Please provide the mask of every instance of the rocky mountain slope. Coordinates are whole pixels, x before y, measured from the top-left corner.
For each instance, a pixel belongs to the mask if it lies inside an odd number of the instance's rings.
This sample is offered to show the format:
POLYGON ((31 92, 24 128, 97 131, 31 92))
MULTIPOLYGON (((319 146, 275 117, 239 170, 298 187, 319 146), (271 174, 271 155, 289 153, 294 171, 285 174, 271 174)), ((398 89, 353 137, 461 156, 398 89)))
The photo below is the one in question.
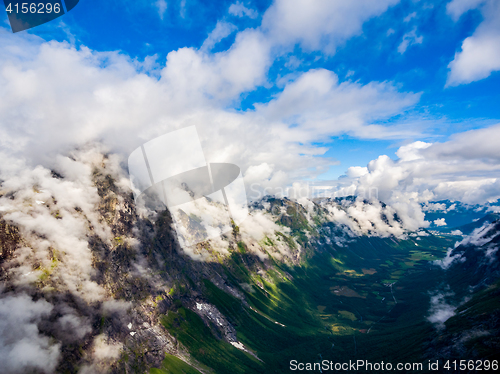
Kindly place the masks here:
POLYGON ((446 270, 443 282, 446 286, 447 303, 443 302, 441 306, 453 312, 449 319, 444 321, 440 335, 433 340, 431 344, 432 355, 450 359, 460 359, 464 357, 471 360, 498 359, 500 350, 500 267, 499 263, 500 257, 499 251, 500 241, 500 220, 489 223, 485 221, 482 226, 477 228, 468 236, 456 243, 455 247, 449 250, 448 254, 440 263, 446 270))

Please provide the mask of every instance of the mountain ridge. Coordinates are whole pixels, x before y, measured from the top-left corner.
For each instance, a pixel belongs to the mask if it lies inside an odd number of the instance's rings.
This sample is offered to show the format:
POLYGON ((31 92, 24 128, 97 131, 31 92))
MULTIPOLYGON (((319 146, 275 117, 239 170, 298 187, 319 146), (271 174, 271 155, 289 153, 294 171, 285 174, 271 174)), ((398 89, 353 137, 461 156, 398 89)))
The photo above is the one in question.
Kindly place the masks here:
POLYGON ((444 256, 456 237, 435 235, 426 230, 405 230, 405 218, 384 203, 350 199, 298 201, 268 197, 252 204, 249 221, 212 241, 201 243, 187 252, 179 245, 169 210, 149 211, 135 205, 132 195, 114 157, 84 152, 73 156, 65 167, 53 172, 36 168, 24 184, 2 193, 0 227, 2 245, 0 311, 16 301, 33 312, 21 320, 6 319, 14 326, 30 327, 20 334, 4 326, 12 337, 6 347, 14 350, 22 339, 31 337, 45 362, 26 359, 27 364, 20 367, 10 360, 7 370, 14 373, 28 369, 37 372, 169 372, 235 373, 285 372, 290 358, 317 361, 319 356, 336 361, 342 357, 397 360, 419 360, 424 357, 426 341, 437 332, 425 318, 431 305, 426 292, 444 280, 447 272, 430 263, 444 256), (414 341, 402 340, 404 329, 414 331, 414 341), (84 170, 84 176, 74 176, 73 169, 84 170))

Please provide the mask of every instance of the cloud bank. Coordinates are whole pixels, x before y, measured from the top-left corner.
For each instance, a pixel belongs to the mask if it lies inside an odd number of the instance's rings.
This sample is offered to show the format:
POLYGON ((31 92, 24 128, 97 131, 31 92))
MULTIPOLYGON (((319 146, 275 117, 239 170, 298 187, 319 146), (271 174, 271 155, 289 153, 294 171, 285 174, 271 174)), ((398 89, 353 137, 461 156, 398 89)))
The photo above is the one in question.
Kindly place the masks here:
POLYGON ((500 197, 499 161, 500 154, 495 144, 500 128, 499 124, 484 129, 474 130, 452 136, 449 141, 442 143, 428 143, 419 141, 400 147, 396 153, 398 159, 394 160, 385 155, 379 157, 368 164, 366 169, 359 167, 349 169, 345 178, 340 179, 334 192, 340 195, 353 191, 357 194, 364 194, 368 191, 377 191, 378 197, 386 203, 397 204, 407 202, 423 203, 442 200, 460 201, 471 204, 481 204, 497 201, 500 197))
POLYGON ((33 301, 32 298, 25 294, 19 294, 0 298, 0 358, 2 369, 9 373, 25 373, 34 370, 38 372, 49 373, 53 372, 58 362, 60 353, 60 348, 59 344, 54 344, 48 336, 40 335, 37 324, 43 318, 48 316, 53 308, 51 304, 44 300, 33 301))
POLYGON ((473 9, 479 9, 484 19, 472 35, 464 40, 461 47, 461 51, 456 53, 454 60, 447 66, 450 70, 446 84, 448 86, 455 86, 469 83, 483 79, 489 76, 493 72, 500 70, 500 2, 493 0, 454 0, 447 4, 447 10, 449 15, 456 21, 466 12, 473 9))
MULTIPOLYGON (((170 52, 162 65, 152 55, 142 62, 117 52, 100 52, 62 42, 48 42, 31 35, 12 35, 0 28, 0 41, 3 47, 0 61, 0 144, 4 153, 24 160, 27 164, 51 167, 57 155, 89 142, 101 141, 112 150, 125 156, 146 141, 167 132, 196 124, 208 162, 230 162, 240 166, 244 174, 251 168, 266 164, 270 171, 267 176, 257 181, 262 187, 282 185, 321 174, 334 161, 320 156, 327 150, 313 144, 346 133, 367 138, 394 138, 416 133, 403 126, 385 126, 374 124, 405 112, 419 101, 419 93, 400 92, 394 82, 341 82, 335 72, 324 69, 314 69, 301 73, 286 83, 282 92, 278 92, 270 102, 258 103, 245 110, 234 110, 243 95, 269 84, 269 69, 275 61, 293 50, 294 45, 331 54, 349 38, 360 33, 364 22, 381 14, 397 1, 386 1, 353 3, 317 1, 276 1, 263 15, 262 25, 238 31, 232 44, 227 50, 212 53, 210 49, 237 29, 232 24, 220 20, 199 49, 187 47, 170 52)), ((229 13, 248 13, 237 2, 229 13)))

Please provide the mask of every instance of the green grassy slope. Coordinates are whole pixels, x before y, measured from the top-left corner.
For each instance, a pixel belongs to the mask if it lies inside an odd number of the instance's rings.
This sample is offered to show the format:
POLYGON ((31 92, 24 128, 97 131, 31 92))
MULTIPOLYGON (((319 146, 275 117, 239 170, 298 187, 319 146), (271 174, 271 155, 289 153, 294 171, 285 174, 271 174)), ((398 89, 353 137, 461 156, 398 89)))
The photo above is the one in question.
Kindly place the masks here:
POLYGON ((193 368, 188 364, 176 357, 171 355, 167 355, 163 363, 163 367, 160 369, 153 368, 150 372, 152 374, 199 374, 201 373, 193 368))
POLYGON ((218 373, 281 373, 289 371, 289 363, 292 359, 302 362, 313 362, 323 359, 339 362, 360 359, 376 362, 422 362, 425 343, 434 329, 425 319, 429 306, 428 291, 442 280, 442 271, 429 265, 429 261, 442 257, 453 239, 444 237, 430 236, 403 240, 361 237, 346 247, 324 246, 300 266, 289 266, 276 262, 263 274, 251 273, 246 265, 248 254, 240 248, 223 267, 233 286, 243 292, 248 305, 218 288, 208 280, 204 280, 204 297, 224 314, 237 331, 238 340, 254 352, 262 362, 224 342, 216 339, 211 331, 196 314, 182 307, 168 312, 163 321, 164 326, 188 348, 192 356, 218 373))

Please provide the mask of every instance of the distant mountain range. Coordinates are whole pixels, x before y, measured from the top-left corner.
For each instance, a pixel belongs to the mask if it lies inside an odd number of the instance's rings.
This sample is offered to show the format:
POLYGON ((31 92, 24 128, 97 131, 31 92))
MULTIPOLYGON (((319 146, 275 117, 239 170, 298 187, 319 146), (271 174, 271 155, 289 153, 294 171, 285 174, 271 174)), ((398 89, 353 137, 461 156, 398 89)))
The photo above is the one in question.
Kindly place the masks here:
POLYGON ((486 222, 492 222, 500 217, 500 202, 491 203, 486 205, 471 205, 462 203, 457 201, 443 200, 426 203, 422 205, 425 215, 425 219, 431 223, 429 228, 437 231, 448 232, 459 230, 466 234, 471 233, 475 228, 479 227, 486 222))

